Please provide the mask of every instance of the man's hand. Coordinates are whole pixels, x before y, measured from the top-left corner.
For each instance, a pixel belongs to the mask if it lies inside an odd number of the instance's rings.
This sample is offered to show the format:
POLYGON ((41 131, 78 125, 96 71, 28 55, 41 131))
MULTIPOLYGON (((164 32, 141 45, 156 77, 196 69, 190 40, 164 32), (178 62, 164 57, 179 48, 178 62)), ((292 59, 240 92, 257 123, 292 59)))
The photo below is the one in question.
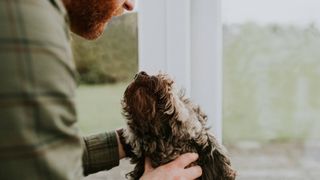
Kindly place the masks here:
POLYGON ((167 164, 154 169, 151 165, 150 159, 146 158, 145 165, 145 170, 143 175, 140 180, 158 180, 162 179, 169 180, 193 180, 201 176, 202 174, 202 170, 200 166, 196 166, 190 167, 186 169, 184 168, 187 166, 198 159, 198 154, 192 153, 187 153, 182 155, 175 160, 167 164))

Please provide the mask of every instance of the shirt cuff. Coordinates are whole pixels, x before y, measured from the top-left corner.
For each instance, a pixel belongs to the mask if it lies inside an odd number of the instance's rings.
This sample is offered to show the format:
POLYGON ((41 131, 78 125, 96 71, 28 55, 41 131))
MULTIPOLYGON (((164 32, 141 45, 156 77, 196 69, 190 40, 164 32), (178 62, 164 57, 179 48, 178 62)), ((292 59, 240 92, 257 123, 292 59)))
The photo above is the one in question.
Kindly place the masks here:
POLYGON ((84 149, 83 160, 84 175, 86 176, 87 175, 98 172, 103 170, 107 170, 119 165, 119 157, 118 144, 116 134, 116 132, 111 132, 109 133, 103 133, 86 137, 83 138, 84 149))

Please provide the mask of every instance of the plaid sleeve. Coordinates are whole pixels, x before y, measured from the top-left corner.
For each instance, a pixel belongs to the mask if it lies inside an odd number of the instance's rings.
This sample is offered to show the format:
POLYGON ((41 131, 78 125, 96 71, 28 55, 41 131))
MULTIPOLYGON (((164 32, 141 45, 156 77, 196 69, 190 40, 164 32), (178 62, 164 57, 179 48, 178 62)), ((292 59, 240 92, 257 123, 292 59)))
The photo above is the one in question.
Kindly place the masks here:
POLYGON ((88 175, 99 171, 111 169, 111 168, 119 165, 119 156, 118 145, 117 141, 116 134, 115 132, 111 132, 109 133, 103 133, 86 137, 83 138, 84 147, 83 162, 84 175, 88 175))
POLYGON ((70 45, 67 15, 61 0, 0 0, 0 111, 0 179, 19 180, 17 179, 80 180, 83 176, 82 156, 84 159, 86 172, 90 173, 102 169, 107 169, 119 163, 115 133, 102 134, 85 138, 81 141, 78 130, 75 106, 76 70, 70 45), (81 142, 86 143, 84 156, 81 142))

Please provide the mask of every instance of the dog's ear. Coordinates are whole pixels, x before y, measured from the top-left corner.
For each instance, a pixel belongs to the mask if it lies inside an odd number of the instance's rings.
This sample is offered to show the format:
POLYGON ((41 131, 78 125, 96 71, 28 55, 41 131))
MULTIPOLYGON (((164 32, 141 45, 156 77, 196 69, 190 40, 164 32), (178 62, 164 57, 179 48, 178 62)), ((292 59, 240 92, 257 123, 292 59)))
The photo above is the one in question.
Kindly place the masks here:
POLYGON ((202 167, 203 173, 201 177, 202 180, 235 180, 236 176, 236 171, 232 169, 231 165, 230 160, 222 146, 220 146, 214 137, 210 135, 208 135, 209 140, 208 138, 209 145, 203 149, 202 148, 198 154, 200 155, 199 159, 199 163, 202 167))
POLYGON ((133 102, 128 102, 128 104, 135 105, 130 107, 131 109, 131 114, 133 114, 138 117, 134 118, 136 119, 143 120, 143 121, 150 120, 154 119, 156 115, 156 111, 157 105, 155 97, 152 96, 145 92, 147 90, 145 89, 141 88, 137 90, 136 91, 132 97, 126 100, 133 102))

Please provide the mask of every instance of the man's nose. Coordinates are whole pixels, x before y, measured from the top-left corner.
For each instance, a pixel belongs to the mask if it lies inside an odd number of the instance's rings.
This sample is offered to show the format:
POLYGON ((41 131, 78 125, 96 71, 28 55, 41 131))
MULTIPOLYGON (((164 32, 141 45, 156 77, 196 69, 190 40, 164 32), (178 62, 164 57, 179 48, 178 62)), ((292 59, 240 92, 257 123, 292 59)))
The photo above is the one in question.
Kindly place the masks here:
POLYGON ((123 5, 123 8, 127 10, 128 11, 132 11, 134 9, 135 5, 135 0, 126 0, 123 5))

